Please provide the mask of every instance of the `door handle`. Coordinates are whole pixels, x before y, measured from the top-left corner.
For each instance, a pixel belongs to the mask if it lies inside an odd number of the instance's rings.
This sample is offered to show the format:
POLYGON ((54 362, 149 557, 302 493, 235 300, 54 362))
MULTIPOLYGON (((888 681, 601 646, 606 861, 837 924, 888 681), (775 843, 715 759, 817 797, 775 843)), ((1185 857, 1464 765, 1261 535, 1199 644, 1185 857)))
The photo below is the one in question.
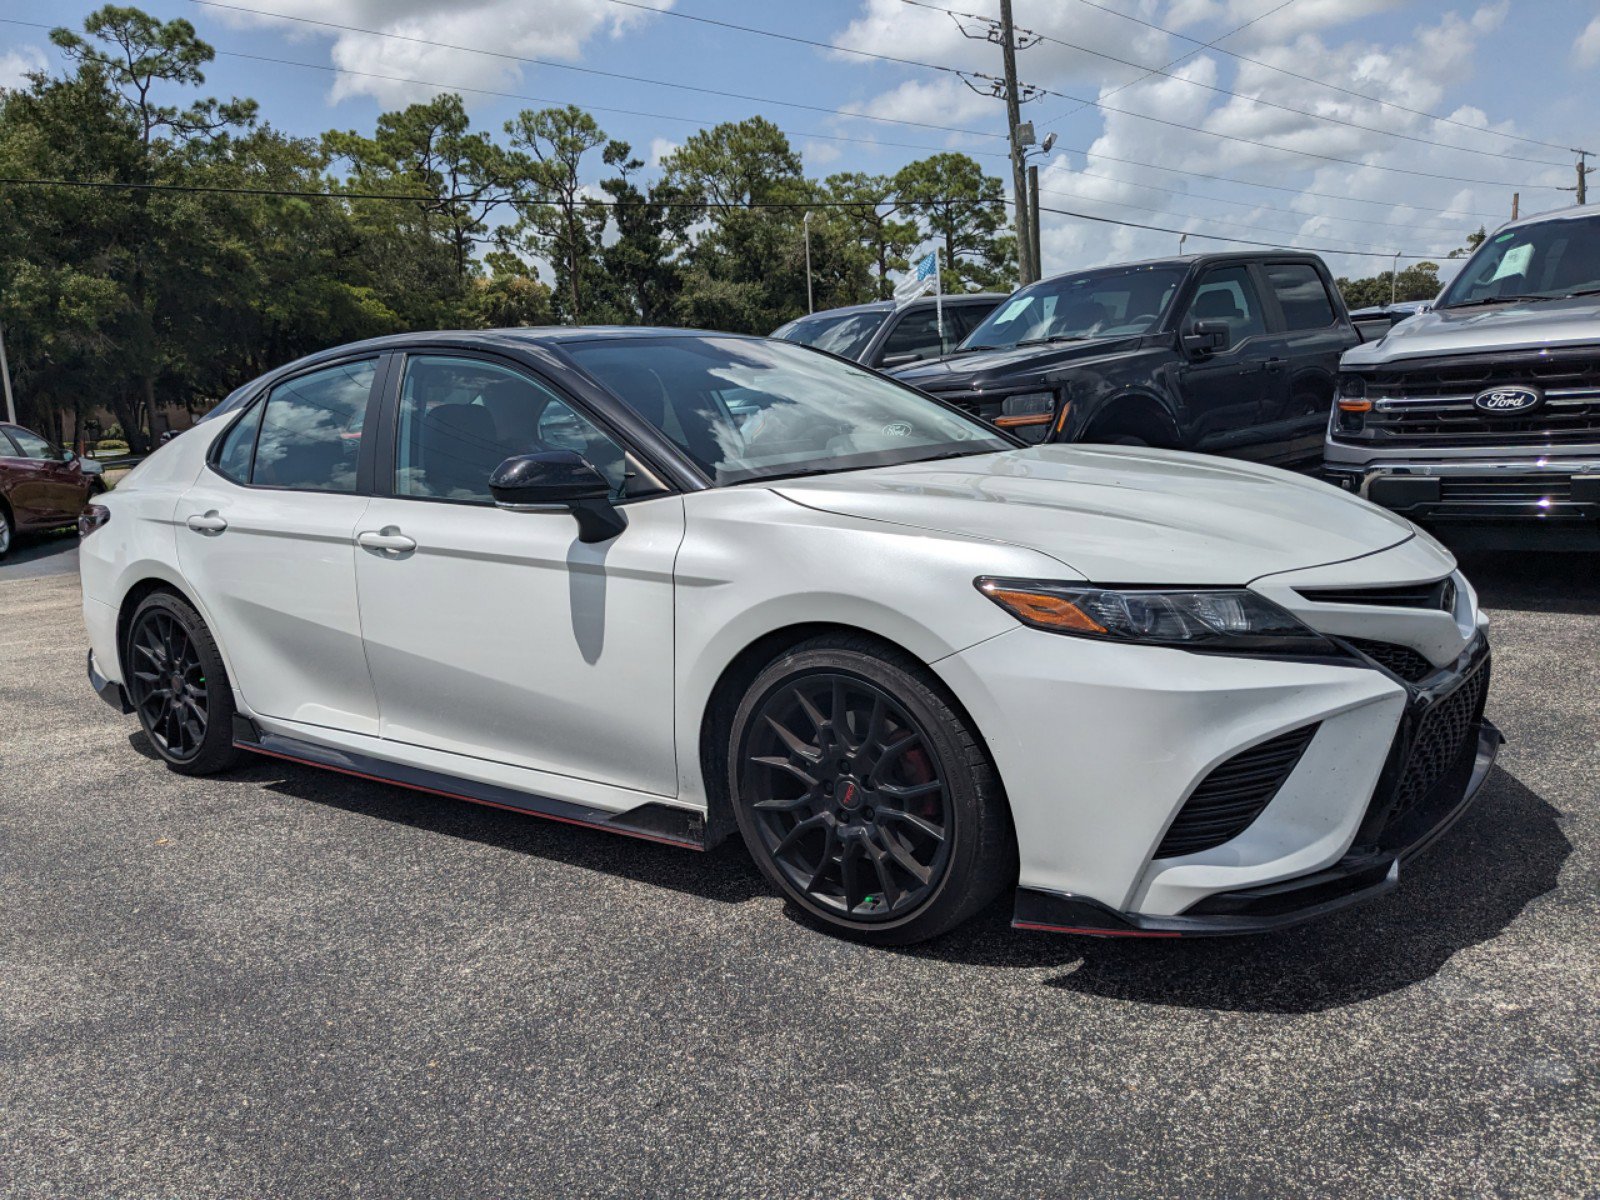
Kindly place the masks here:
POLYGON ((202 515, 198 514, 189 516, 186 521, 187 527, 193 531, 210 534, 220 533, 228 528, 228 522, 219 515, 216 510, 212 510, 202 515))
POLYGON ((1281 370, 1285 364, 1286 360, 1280 357, 1267 358, 1264 363, 1265 370, 1272 372, 1276 372, 1281 370))
POLYGON ((357 544, 366 549, 386 554, 395 555, 414 551, 418 545, 415 540, 402 534, 396 526, 389 526, 379 531, 362 531, 356 537, 357 544))

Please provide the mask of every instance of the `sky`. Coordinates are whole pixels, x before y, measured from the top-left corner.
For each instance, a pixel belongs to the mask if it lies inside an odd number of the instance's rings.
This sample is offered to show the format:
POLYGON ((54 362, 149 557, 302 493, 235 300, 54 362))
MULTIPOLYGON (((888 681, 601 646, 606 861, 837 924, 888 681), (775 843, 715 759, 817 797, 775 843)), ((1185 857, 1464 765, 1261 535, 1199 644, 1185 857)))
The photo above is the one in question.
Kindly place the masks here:
MULTIPOLYGON (((1040 158, 1046 274, 1175 252, 1186 230, 1186 250, 1242 248, 1231 237, 1320 250, 1337 275, 1365 276, 1388 270, 1392 253, 1437 258, 1462 245, 1468 232, 1509 219, 1515 192, 1523 215, 1573 204, 1575 146, 1600 150, 1600 6, 1591 0, 1014 0, 1016 24, 1043 37, 1018 53, 1018 78, 1042 92, 1022 113, 1058 142, 1040 158), (1092 216, 1163 228, 1161 232, 1094 221, 1092 216)), ((589 109, 610 136, 627 140, 652 167, 697 128, 761 114, 788 132, 813 177, 840 171, 891 173, 905 162, 947 149, 966 151, 1009 184, 1004 105, 973 75, 999 76, 1002 55, 973 18, 997 15, 998 0, 383 0, 145 0, 147 12, 190 20, 219 54, 207 70, 206 94, 254 97, 273 126, 307 136, 335 127, 370 132, 378 113, 449 89, 463 94, 475 125, 497 131, 519 110, 573 102, 589 109)), ((4 0, 0 15, 0 86, 15 86, 26 71, 61 67, 42 25, 77 25, 98 5, 78 0, 4 0)))

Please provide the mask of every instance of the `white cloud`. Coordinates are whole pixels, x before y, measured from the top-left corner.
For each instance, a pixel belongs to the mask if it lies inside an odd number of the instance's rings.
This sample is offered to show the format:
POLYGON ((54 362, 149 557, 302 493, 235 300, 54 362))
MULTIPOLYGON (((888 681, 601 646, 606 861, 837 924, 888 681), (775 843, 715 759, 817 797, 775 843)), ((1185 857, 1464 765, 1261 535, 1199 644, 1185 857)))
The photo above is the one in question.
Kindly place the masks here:
MULTIPOLYGON (((334 102, 353 96, 372 96, 385 105, 399 105, 427 99, 452 85, 497 90, 519 83, 527 72, 539 70, 513 60, 445 48, 449 45, 493 50, 508 56, 577 61, 593 38, 618 35, 651 19, 646 13, 596 0, 457 0, 443 6, 436 0, 271 0, 274 13, 402 36, 377 36, 215 9, 222 19, 237 26, 273 26, 297 36, 329 37, 331 65, 355 73, 338 75, 329 95, 334 102), (425 80, 445 87, 408 84, 402 78, 425 80)), ((643 0, 659 8, 669 8, 674 0, 643 0)))
POLYGON ((0 54, 0 89, 15 89, 24 87, 27 82, 26 76, 30 73, 44 70, 47 64, 46 56, 39 48, 29 45, 24 45, 0 54))
POLYGON ((1600 16, 1596 16, 1580 33, 1573 48, 1573 58, 1575 63, 1581 67, 1592 67, 1600 64, 1600 16))
MULTIPOLYGON (((1051 126, 1078 105, 1053 96, 1027 108, 1041 134, 1099 118, 1098 137, 1069 132, 1042 173, 1043 205, 1132 222, 1331 251, 1325 255, 1336 273, 1368 275, 1388 268, 1382 252, 1443 253, 1461 245, 1468 232, 1508 217, 1512 189, 1521 188, 1523 213, 1559 205, 1562 196, 1529 185, 1567 182, 1570 169, 1462 153, 1467 147, 1559 162, 1560 154, 1487 134, 1522 131, 1514 124, 1452 100, 1472 79, 1476 60, 1508 15, 1504 0, 1450 10, 1388 41, 1351 35, 1351 26, 1400 0, 1302 0, 1224 43, 1261 62, 1392 102, 1377 103, 1208 50, 1192 55, 1168 77, 1138 78, 1137 70, 1044 42, 1019 58, 1022 79, 1076 95, 1116 93, 1103 111, 1051 126), (1446 114, 1460 126, 1431 120, 1395 106, 1446 114), (1351 160, 1352 166, 1284 152, 1284 148, 1351 160), (1180 124, 1269 145, 1204 136, 1180 124), (1505 186, 1463 182, 1462 178, 1507 179, 1505 186), (1195 82, 1241 93, 1234 98, 1194 86, 1195 82), (1386 166, 1439 176, 1395 174, 1386 166), (1246 96, 1316 115, 1293 113, 1246 96)), ((998 52, 991 44, 967 41, 943 13, 919 23, 897 21, 898 0, 860 0, 859 16, 834 43, 998 74, 998 52)), ((1059 271, 1176 252, 1177 235, 1044 213, 1042 239, 1046 270, 1059 271)), ((1086 6, 1061 4, 1031 10, 1025 23, 1088 49, 1157 67, 1194 49, 1193 44, 1113 18, 1090 22, 1086 6)), ((868 112, 1003 130, 998 101, 961 101, 958 82, 918 77, 918 83, 887 89, 859 103, 868 112)), ((1125 10, 1204 40, 1263 12, 1264 0, 1146 0, 1125 10)), ((1230 243, 1190 237, 1186 250, 1226 249, 1230 243)), ((1003 159, 991 159, 985 168, 1010 182, 1003 159)), ((864 80, 883 66, 859 59, 864 80)))
POLYGON ((663 137, 656 137, 650 142, 648 164, 651 169, 659 169, 663 160, 668 157, 679 149, 679 144, 663 137))

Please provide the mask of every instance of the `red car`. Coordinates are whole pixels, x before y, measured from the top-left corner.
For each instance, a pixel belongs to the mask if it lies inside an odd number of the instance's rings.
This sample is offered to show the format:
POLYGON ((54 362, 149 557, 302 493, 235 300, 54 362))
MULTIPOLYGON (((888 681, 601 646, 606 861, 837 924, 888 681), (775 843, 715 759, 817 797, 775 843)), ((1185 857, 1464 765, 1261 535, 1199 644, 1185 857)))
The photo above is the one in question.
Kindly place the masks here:
POLYGON ((76 453, 61 450, 39 435, 19 426, 0 423, 0 559, 6 556, 18 533, 59 527, 75 522, 94 486, 96 477, 85 472, 76 453))

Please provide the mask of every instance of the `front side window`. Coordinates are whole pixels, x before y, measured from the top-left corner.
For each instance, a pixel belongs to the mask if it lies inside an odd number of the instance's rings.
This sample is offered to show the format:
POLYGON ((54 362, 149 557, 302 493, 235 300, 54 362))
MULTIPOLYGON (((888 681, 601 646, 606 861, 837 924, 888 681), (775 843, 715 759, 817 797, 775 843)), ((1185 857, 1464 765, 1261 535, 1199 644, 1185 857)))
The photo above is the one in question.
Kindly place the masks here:
POLYGON ((1319 329, 1332 325, 1335 319, 1333 306, 1321 277, 1313 267, 1305 264, 1272 264, 1264 268, 1284 316, 1286 328, 1291 331, 1319 329))
POLYGON ((1487 304, 1517 299, 1546 300, 1600 290, 1600 215, 1546 221, 1505 231, 1484 241, 1445 290, 1438 307, 1445 308, 1466 304, 1487 304))
POLYGON ((552 391, 525 374, 480 359, 444 356, 408 357, 402 390, 395 481, 396 495, 492 504, 488 480, 499 465, 512 456, 568 449, 583 456, 607 478, 617 499, 625 496, 628 470, 623 448, 552 391))
POLYGON ((937 308, 929 308, 905 316, 889 335, 884 344, 883 355, 884 359, 908 355, 921 359, 937 358, 946 353, 946 343, 952 346, 961 339, 955 334, 954 314, 948 311, 944 315, 942 334, 937 308))
POLYGON ((18 427, 10 427, 8 431, 22 457, 34 460, 59 461, 62 457, 59 452, 44 439, 28 430, 18 427))
POLYGON ((962 350, 1006 348, 1022 345, 1116 336, 1135 336, 1149 331, 1160 321, 1186 272, 1180 267, 1138 267, 1086 272, 1052 278, 1026 287, 998 305, 961 345, 962 350))
POLYGON ((1232 343, 1237 343, 1245 338, 1265 332, 1266 327, 1258 294, 1248 268, 1243 266, 1217 268, 1204 274, 1190 306, 1188 316, 1189 321, 1224 321, 1229 325, 1232 343))
POLYGON ((368 403, 375 374, 375 362, 366 360, 326 368, 291 379, 274 388, 265 403, 250 476, 253 485, 288 489, 354 494, 357 486, 357 465, 368 403))
POLYGON ((576 362, 675 443, 718 484, 851 469, 1006 450, 1013 446, 989 427, 869 370, 781 342, 710 335, 698 337, 600 339, 570 343, 563 348, 576 362))
POLYGON ((871 311, 860 313, 838 314, 823 314, 801 318, 778 329, 772 336, 778 339, 815 347, 847 358, 858 359, 889 315, 886 311, 871 311))

